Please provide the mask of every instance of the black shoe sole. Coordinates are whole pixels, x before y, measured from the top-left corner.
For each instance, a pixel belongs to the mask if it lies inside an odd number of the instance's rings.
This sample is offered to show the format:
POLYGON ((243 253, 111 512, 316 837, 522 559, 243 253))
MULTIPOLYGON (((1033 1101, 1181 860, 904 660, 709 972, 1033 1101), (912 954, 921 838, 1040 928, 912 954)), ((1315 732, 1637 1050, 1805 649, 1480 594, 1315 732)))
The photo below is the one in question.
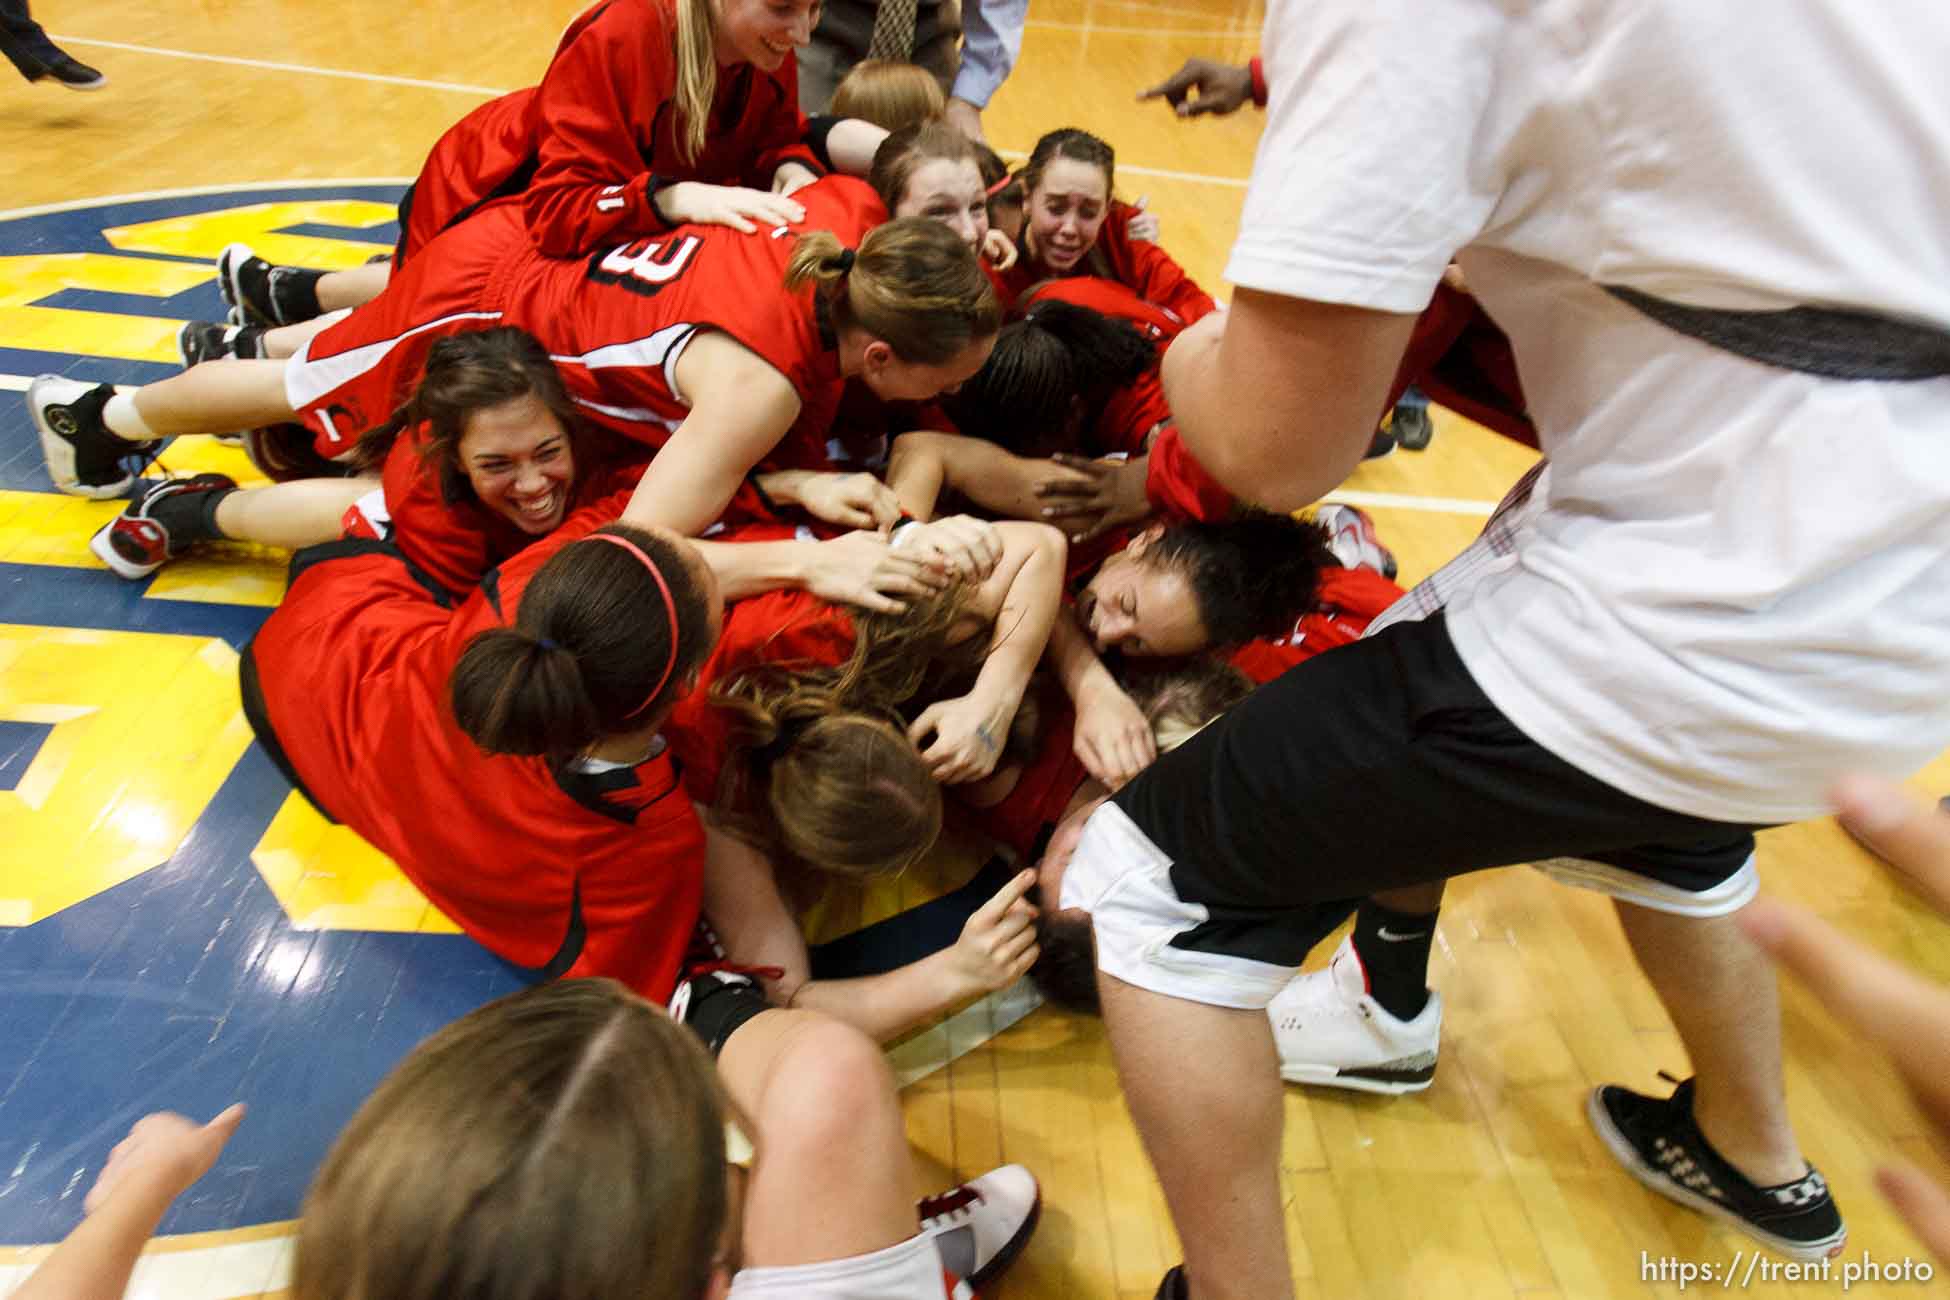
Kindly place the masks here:
POLYGON ((1839 1255, 1847 1245, 1846 1225, 1834 1236, 1814 1241, 1794 1240, 1769 1232, 1723 1204, 1693 1192, 1658 1169, 1647 1164, 1628 1136, 1616 1125, 1603 1101, 1604 1085, 1593 1089, 1587 1101, 1587 1116, 1597 1134, 1627 1172, 1648 1189, 1686 1207, 1723 1222, 1783 1255, 1797 1260, 1813 1262, 1839 1255))

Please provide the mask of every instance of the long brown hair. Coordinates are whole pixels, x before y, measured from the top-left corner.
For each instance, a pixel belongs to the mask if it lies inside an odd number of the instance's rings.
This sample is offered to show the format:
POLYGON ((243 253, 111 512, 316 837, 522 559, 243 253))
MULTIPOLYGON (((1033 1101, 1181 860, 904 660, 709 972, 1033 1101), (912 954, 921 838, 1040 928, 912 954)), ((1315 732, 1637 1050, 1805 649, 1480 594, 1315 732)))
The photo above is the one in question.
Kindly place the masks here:
POLYGON ((993 337, 1001 325, 1001 308, 975 253, 947 225, 921 216, 888 221, 867 234, 849 262, 838 238, 829 231, 814 231, 800 237, 789 260, 784 283, 789 291, 813 282, 826 303, 836 329, 858 329, 889 344, 904 361, 933 365, 951 360, 976 341, 993 337))
POLYGON ((424 424, 426 433, 419 447, 424 467, 437 475, 448 500, 469 500, 473 493, 460 463, 459 444, 474 413, 531 395, 560 421, 577 454, 583 452, 580 417, 545 347, 527 331, 514 327, 463 332, 440 339, 430 349, 422 379, 410 397, 384 423, 362 434, 353 452, 358 467, 371 470, 383 464, 401 431, 424 424))
POLYGON ((450 677, 450 698, 456 722, 488 753, 546 756, 562 762, 604 737, 655 723, 684 690, 712 646, 708 600, 681 541, 622 525, 612 525, 564 547, 541 567, 522 595, 513 626, 482 631, 466 646, 450 677), (603 542, 603 534, 623 539, 630 547, 603 542), (630 546, 656 566, 653 575, 630 546))
POLYGON ((609 1300, 630 1295, 695 1300, 705 1291, 729 1216, 724 1125, 730 1108, 706 1053, 690 1033, 613 981, 576 978, 504 997, 458 1020, 422 1044, 388 1075, 340 1134, 306 1196, 298 1234, 292 1293, 296 1300, 452 1300, 457 1296, 498 1300, 609 1300))
POLYGON ((953 691, 979 668, 983 637, 965 637, 966 591, 959 586, 897 614, 857 613, 854 648, 839 667, 758 666, 712 684, 710 704, 729 716, 731 738, 713 818, 775 857, 820 871, 859 877, 896 873, 924 855, 939 835, 942 815, 940 788, 905 731, 904 715, 917 704, 953 691))

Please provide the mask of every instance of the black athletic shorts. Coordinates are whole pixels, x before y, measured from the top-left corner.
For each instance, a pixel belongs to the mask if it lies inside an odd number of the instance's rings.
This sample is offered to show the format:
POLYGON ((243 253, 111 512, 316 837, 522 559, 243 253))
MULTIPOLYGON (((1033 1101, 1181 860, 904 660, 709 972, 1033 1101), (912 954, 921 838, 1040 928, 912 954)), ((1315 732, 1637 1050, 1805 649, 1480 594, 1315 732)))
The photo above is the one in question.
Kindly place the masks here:
POLYGON ((1111 953, 1105 909, 1127 908, 1125 940, 1171 966, 1200 953, 1246 963, 1237 993, 1198 999, 1251 1006, 1261 984, 1277 987, 1358 900, 1372 893, 1497 866, 1533 862, 1560 877, 1666 911, 1717 916, 1743 905, 1754 894, 1753 827, 1717 822, 1657 807, 1591 777, 1536 744, 1489 701, 1463 666, 1439 613, 1309 659, 1270 683, 1141 774, 1091 819, 1063 882, 1063 903, 1096 913, 1100 964, 1109 971, 1139 955, 1111 953))

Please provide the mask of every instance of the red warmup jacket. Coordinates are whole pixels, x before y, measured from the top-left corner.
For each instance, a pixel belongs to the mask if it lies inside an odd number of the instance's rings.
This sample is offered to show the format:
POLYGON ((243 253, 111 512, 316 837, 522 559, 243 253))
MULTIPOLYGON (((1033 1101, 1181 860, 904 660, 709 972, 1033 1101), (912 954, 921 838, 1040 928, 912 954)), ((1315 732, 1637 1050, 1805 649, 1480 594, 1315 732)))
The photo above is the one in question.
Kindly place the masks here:
POLYGON ((769 190, 773 171, 788 159, 825 171, 807 142, 808 124, 798 105, 796 59, 788 54, 779 70, 763 73, 750 64, 719 65, 703 149, 686 161, 677 109, 676 0, 608 0, 584 11, 565 32, 540 84, 499 98, 467 115, 436 142, 413 188, 403 218, 398 260, 404 261, 437 234, 491 198, 520 193, 528 226, 539 249, 554 256, 577 256, 611 243, 669 229, 651 200, 658 189, 683 179, 769 190))
POLYGON ((477 941, 506 960, 542 976, 610 976, 659 1002, 668 1001, 700 915, 704 834, 663 745, 636 766, 552 765, 543 759, 485 754, 457 727, 449 702, 449 677, 467 643, 480 632, 512 622, 529 580, 556 551, 609 521, 610 511, 584 510, 488 576, 466 599, 450 609, 392 546, 377 542, 345 541, 299 552, 289 593, 246 648, 241 674, 246 713, 273 758, 314 803, 389 856, 427 897, 477 941))

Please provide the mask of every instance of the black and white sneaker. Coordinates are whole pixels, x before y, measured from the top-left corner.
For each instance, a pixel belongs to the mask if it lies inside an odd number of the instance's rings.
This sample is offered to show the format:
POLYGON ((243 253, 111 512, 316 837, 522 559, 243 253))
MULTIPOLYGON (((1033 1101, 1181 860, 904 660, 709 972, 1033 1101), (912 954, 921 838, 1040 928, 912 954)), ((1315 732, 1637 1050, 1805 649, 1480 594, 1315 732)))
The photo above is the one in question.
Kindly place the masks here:
POLYGON ((185 369, 204 362, 230 358, 257 359, 262 356, 261 340, 264 330, 262 326, 242 326, 225 322, 190 321, 180 329, 177 337, 179 353, 185 369))
POLYGON ((241 314, 238 324, 269 326, 289 324, 279 314, 273 291, 273 278, 276 266, 256 256, 248 245, 234 242, 223 249, 217 261, 217 275, 220 291, 235 320, 241 314))
POLYGON ((921 1235, 933 1238, 947 1270, 977 1289, 1000 1274, 1014 1261, 1032 1236, 1040 1216, 1040 1188, 1034 1176, 1024 1166, 1012 1164, 994 1170, 939 1195, 918 1202, 921 1235))
POLYGON ((114 393, 113 385, 87 383, 56 375, 40 375, 29 385, 27 403, 42 444, 48 472, 56 488, 67 494, 97 499, 115 498, 128 492, 142 466, 152 459, 162 444, 128 441, 110 432, 102 419, 103 408, 114 393), (131 457, 140 461, 131 467, 131 457))
POLYGON ((1771 1187, 1757 1187, 1722 1158, 1701 1135, 1692 1115, 1693 1080, 1680 1081, 1669 1099, 1654 1098, 1611 1084, 1593 1090, 1587 1114, 1597 1133, 1624 1167, 1645 1186, 1685 1206, 1725 1221, 1778 1252, 1798 1260, 1815 1261, 1841 1254, 1848 1233, 1823 1177, 1813 1166, 1798 1180, 1771 1187))
POLYGON ((134 582, 149 575, 199 541, 219 536, 212 521, 216 502, 238 488, 236 482, 223 474, 206 473, 183 479, 166 479, 143 484, 125 510, 98 530, 90 542, 90 550, 119 576, 134 582))
MULTIPOLYGON (((57 58, 45 65, 45 70, 41 75, 52 79, 67 89, 86 92, 99 90, 106 86, 107 78, 99 71, 62 52, 57 58)), ((39 75, 29 80, 40 80, 39 75)))

